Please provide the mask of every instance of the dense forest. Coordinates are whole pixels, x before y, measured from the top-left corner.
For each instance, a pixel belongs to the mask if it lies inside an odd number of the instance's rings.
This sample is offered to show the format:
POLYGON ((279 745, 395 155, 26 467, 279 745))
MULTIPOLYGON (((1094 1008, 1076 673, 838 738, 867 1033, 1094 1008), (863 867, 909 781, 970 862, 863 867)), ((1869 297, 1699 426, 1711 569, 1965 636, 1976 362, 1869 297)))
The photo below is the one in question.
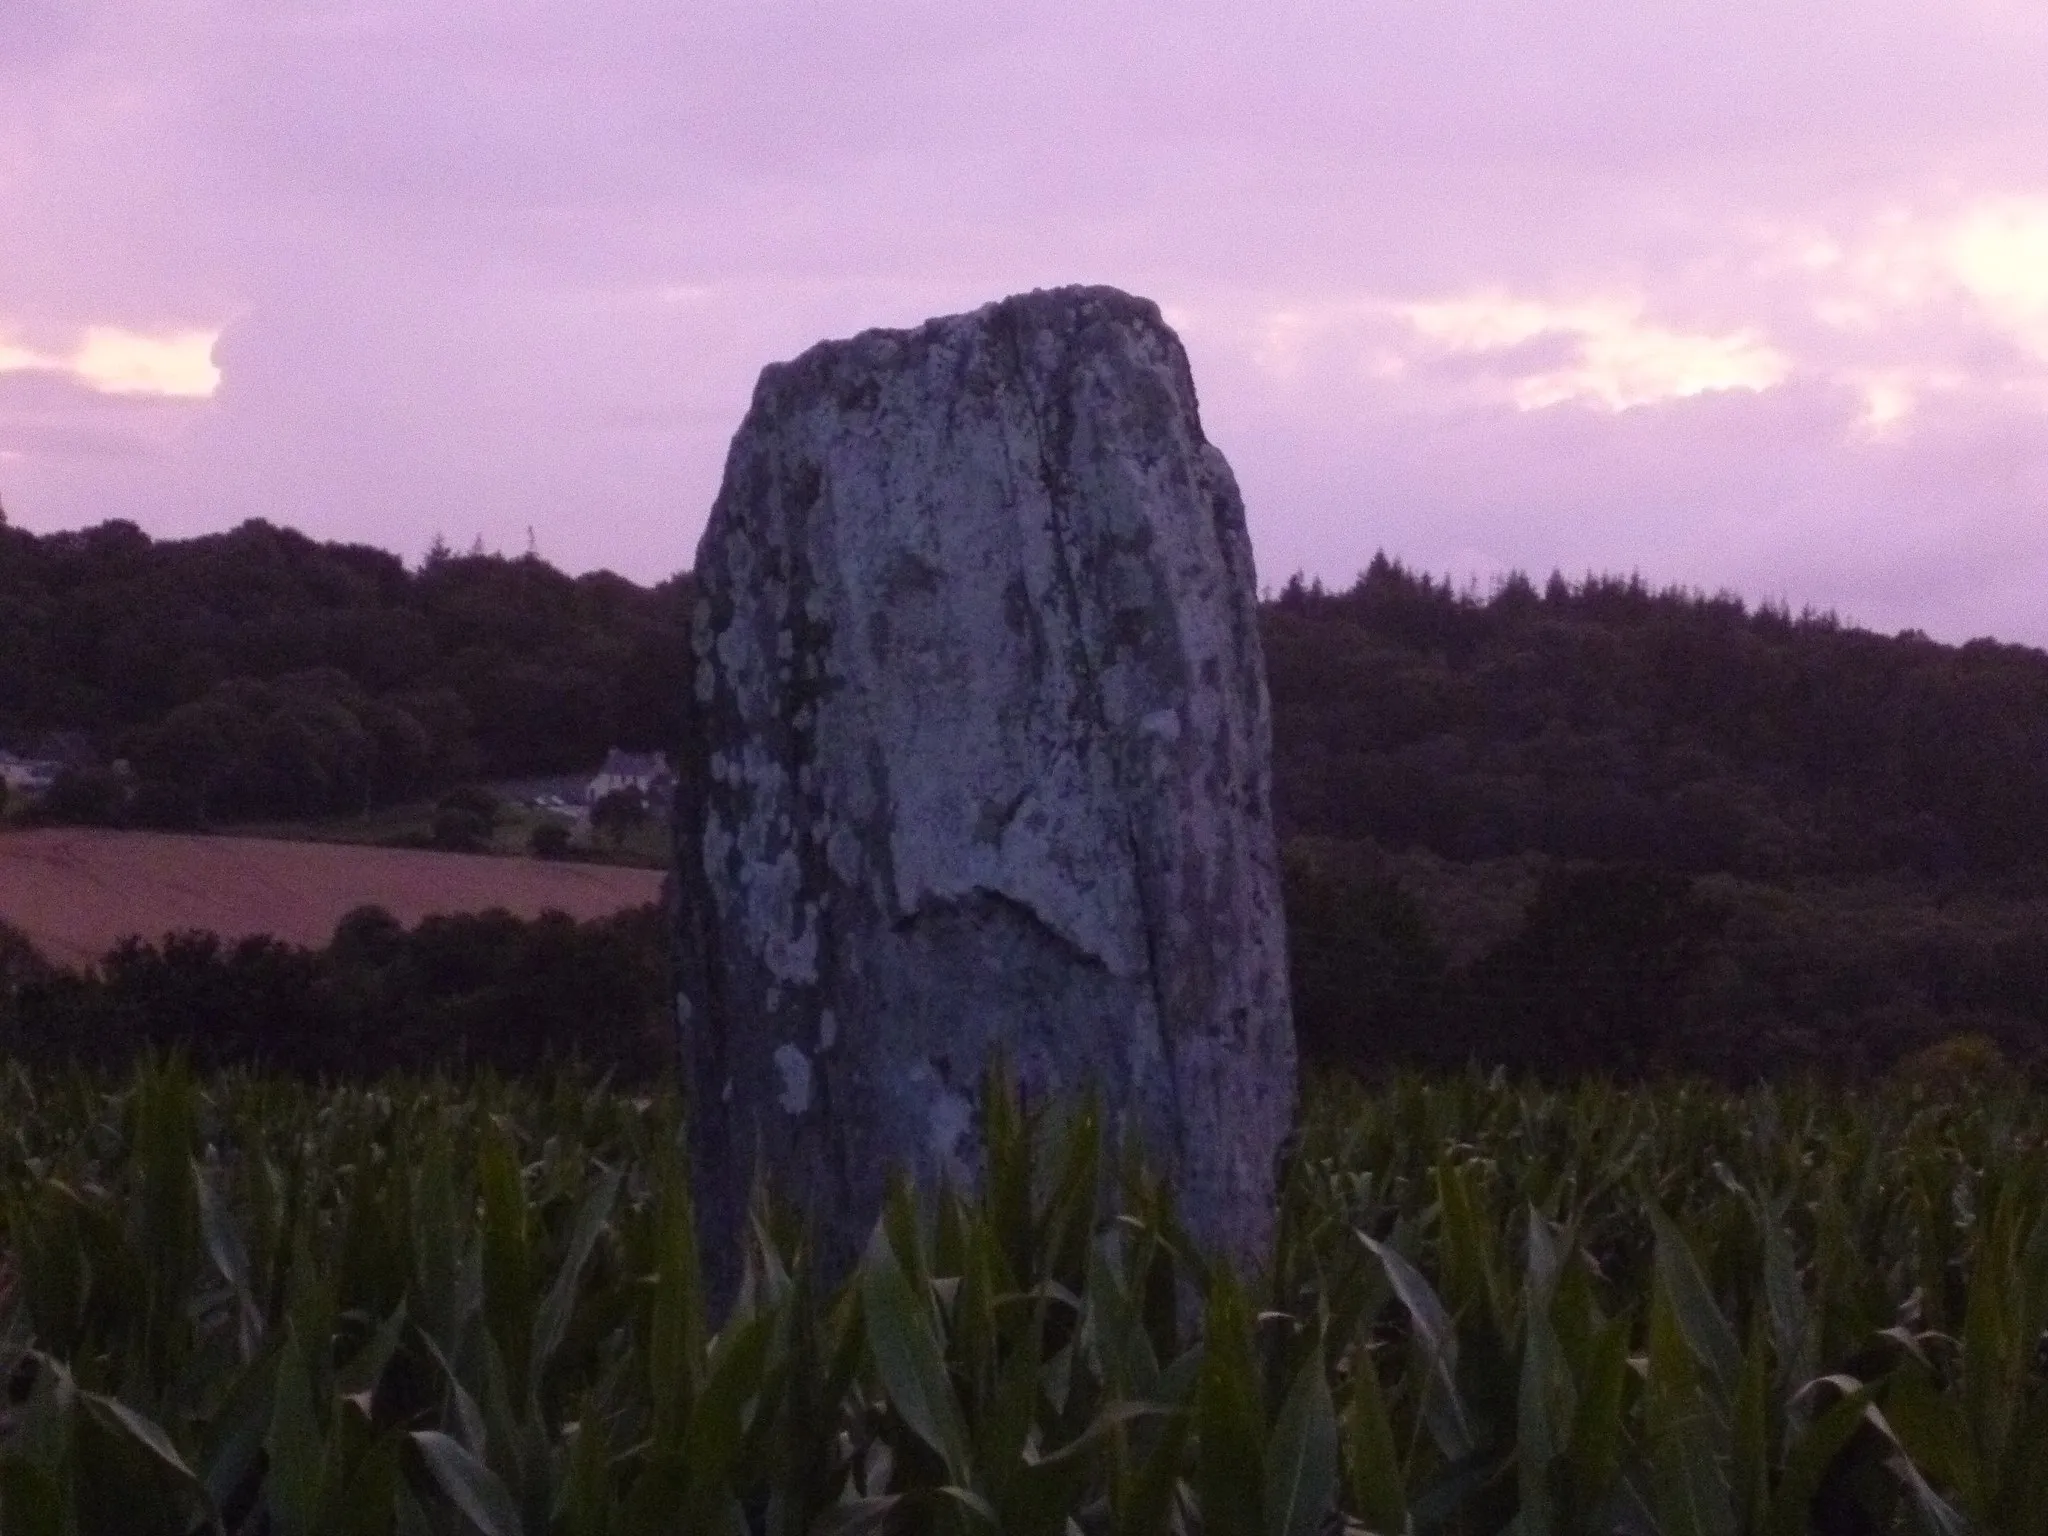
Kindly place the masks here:
POLYGON ((1953 648, 1912 632, 1888 638, 1834 620, 1615 579, 1509 581, 1483 600, 1379 558, 1348 592, 1290 584, 1265 611, 1265 645, 1274 696, 1277 798, 1287 832, 1361 839, 1470 861, 1532 851, 1564 858, 1650 861, 1695 875, 1723 871, 1766 879, 1889 872, 2031 879, 2048 867, 2048 653, 1984 640, 1953 648))
POLYGON ((195 540, 155 541, 125 521, 38 537, 0 522, 0 747, 77 759, 67 796, 85 820, 110 809, 102 774, 116 759, 130 764, 135 785, 119 807, 130 819, 157 825, 200 825, 250 816, 324 816, 417 797, 461 781, 587 769, 612 746, 646 750, 677 739, 686 680, 687 577, 646 590, 607 572, 572 578, 537 559, 433 551, 417 569, 376 548, 319 543, 260 521, 195 540))
POLYGON ((1288 849, 1288 905, 1299 1025, 1309 1054, 1357 1065, 1474 1059, 1551 1072, 1689 1070, 1737 1079, 1784 1066, 1855 1072, 1885 1067, 1950 1036, 1973 1035, 2021 1062, 2039 1063, 2048 1044, 2048 653, 1986 641, 1947 647, 1914 632, 1887 638, 1837 621, 1616 579, 1509 581, 1483 597, 1379 559, 1344 592, 1291 583, 1263 613, 1275 722, 1275 794, 1288 849))
MULTIPOLYGON (((1372 1070, 1393 1062, 1478 1059, 1547 1071, 1688 1069, 1737 1078, 1772 1065, 1875 1070, 1958 1032, 1981 1035, 2018 1061, 2048 1059, 2048 653, 1984 640, 1958 647, 1621 578, 1510 580, 1483 594, 1378 559, 1346 590, 1293 582, 1262 607, 1300 1032, 1312 1056, 1372 1070)), ((217 537, 155 542, 128 523, 40 537, 0 524, 0 748, 56 743, 80 758, 76 789, 118 756, 132 766, 121 814, 137 822, 191 826, 252 815, 329 815, 478 780, 590 766, 609 747, 675 747, 684 728, 688 576, 646 590, 609 573, 570 578, 536 558, 436 551, 414 570, 381 550, 325 544, 255 521, 217 537)), ((109 798, 82 794, 71 812, 107 815, 109 798)))
POLYGON ((201 1070, 246 1066, 332 1080, 376 1078, 394 1072, 531 1074, 577 1061, 633 1081, 652 1079, 673 1063, 675 1044, 662 919, 649 905, 581 924, 559 912, 524 921, 502 911, 428 917, 410 931, 381 908, 363 907, 343 918, 330 943, 316 951, 259 935, 230 943, 200 931, 124 941, 83 974, 51 966, 15 931, 0 921, 0 1056, 35 1065, 79 1065, 118 1073, 142 1052, 178 1052, 201 1070))

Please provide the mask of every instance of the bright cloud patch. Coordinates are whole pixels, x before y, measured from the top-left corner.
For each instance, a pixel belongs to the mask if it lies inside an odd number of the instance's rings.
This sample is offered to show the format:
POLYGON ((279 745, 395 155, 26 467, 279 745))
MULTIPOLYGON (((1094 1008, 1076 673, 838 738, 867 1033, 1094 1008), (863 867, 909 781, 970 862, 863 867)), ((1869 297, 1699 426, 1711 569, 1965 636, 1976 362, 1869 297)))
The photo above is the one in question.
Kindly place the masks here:
POLYGON ((1859 392, 1865 408, 1857 424, 1867 434, 1890 435, 1936 395, 1991 408, 2036 410, 2048 405, 2048 237, 2048 197, 1986 194, 1936 212, 1894 206, 1850 230, 1783 232, 1776 261, 1757 270, 1766 279, 1797 273, 1808 288, 1806 306, 1823 331, 1801 340, 1801 369, 1859 392))
POLYGON ((1640 302, 1613 299, 1561 306, 1496 293, 1399 307, 1397 312, 1422 336, 1452 352, 1471 354, 1506 353, 1550 339, 1565 344, 1570 360, 1510 377, 1510 399, 1524 411, 1580 400, 1615 411, 1722 390, 1762 391, 1781 383, 1791 370, 1791 359, 1751 328, 1720 334, 1679 331, 1645 320, 1640 302))
POLYGON ((1825 253, 1811 267, 1822 288, 1813 303, 1816 316, 1837 330, 1873 333, 1934 319, 1950 322, 1973 319, 2048 362, 2048 197, 1985 197, 1945 215, 1925 215, 1894 208, 1847 241, 1823 240, 1816 246, 1825 253))
POLYGON ((2048 360, 2048 199, 2009 199, 1976 208, 1959 220, 1945 243, 1946 262, 1958 283, 1981 305, 1987 315, 2040 357, 2048 360))
POLYGON ((0 372, 39 369, 68 373, 101 393, 199 399, 212 397, 221 376, 211 357, 218 330, 186 330, 152 334, 105 326, 89 327, 79 345, 68 355, 47 354, 0 342, 0 372))
POLYGON ((192 330, 154 337, 108 327, 88 329, 84 342, 69 364, 72 371, 95 387, 109 393, 137 393, 196 398, 211 397, 221 377, 210 356, 219 332, 192 330))
POLYGON ((1932 408, 1949 422, 1984 413, 2048 411, 2048 194, 1983 193, 1939 206, 1893 206, 1856 222, 1783 226, 1763 233, 1763 254, 1715 263, 1646 291, 1559 301, 1526 296, 1505 285, 1414 302, 1365 293, 1265 309, 1243 343, 1262 372, 1284 384, 1304 376, 1403 394, 1412 404, 1457 409, 1479 398, 1525 412, 1571 403, 1613 413, 1718 392, 1764 393, 1797 378, 1841 393, 1844 437, 1862 441, 1903 436, 1932 408), (1709 327, 1672 324, 1660 315, 1701 307, 1748 322, 1709 327))

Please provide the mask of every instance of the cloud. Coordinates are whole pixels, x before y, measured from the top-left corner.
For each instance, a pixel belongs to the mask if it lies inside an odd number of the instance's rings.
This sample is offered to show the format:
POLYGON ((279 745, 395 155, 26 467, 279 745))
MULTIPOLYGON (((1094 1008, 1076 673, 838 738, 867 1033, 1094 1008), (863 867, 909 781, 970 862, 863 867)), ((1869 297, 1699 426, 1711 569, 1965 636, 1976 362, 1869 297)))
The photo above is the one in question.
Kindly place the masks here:
POLYGON ((1959 284, 1980 304, 1990 319, 2007 330, 2042 361, 2048 363, 2048 197, 2002 198, 1976 206, 1955 223, 1943 244, 1948 267, 1959 284))
POLYGON ((208 399, 219 385, 220 374, 211 357, 219 330, 188 330, 148 336, 108 326, 91 326, 69 364, 70 369, 98 389, 117 394, 150 394, 178 398, 208 399))
POLYGON ((1469 0, 1000 6, 993 0, 595 0, 576 8, 437 0, 21 0, 0 10, 0 432, 9 514, 43 528, 127 515, 160 532, 193 532, 252 514, 416 554, 435 531, 519 549, 529 523, 550 558, 657 578, 687 561, 758 368, 826 336, 915 321, 1037 284, 1107 280, 1162 300, 1190 343, 1208 429, 1240 469, 1264 569, 1346 578, 1380 546, 1433 569, 1640 567, 1646 576, 1822 602, 1948 634, 1995 627, 2048 640, 2025 581, 2048 578, 2048 110, 2048 10, 2003 0, 1868 0, 1851 15, 1824 0, 1469 0), (132 461, 83 449, 141 443, 132 461))
POLYGON ((1457 354, 1514 354, 1547 337, 1568 341, 1572 356, 1562 365, 1523 373, 1507 381, 1509 399, 1518 409, 1531 410, 1584 401, 1614 412, 1721 390, 1763 391, 1782 383, 1792 368, 1791 358, 1750 327, 1719 334, 1684 331, 1646 320, 1640 298, 1603 299, 1560 305, 1495 293, 1400 306, 1398 311, 1419 336, 1457 354))
POLYGON ((76 346, 63 354, 48 354, 0 341, 0 374, 23 371, 53 372, 70 375, 96 391, 116 395, 140 395, 199 400, 210 398, 221 382, 212 355, 220 330, 174 329, 151 333, 107 325, 87 326, 76 346))
POLYGON ((160 491, 176 492, 175 481, 164 478, 208 412, 193 409, 213 400, 221 375, 213 360, 216 331, 172 328, 144 331, 106 324, 85 326, 70 343, 43 348, 18 342, 0 342, 0 449, 9 467, 5 489, 48 484, 52 475, 79 488, 97 484, 96 499, 113 515, 135 516, 145 509, 133 500, 132 466, 146 461, 156 467, 160 491), (109 468, 119 474, 120 491, 93 477, 109 468))
POLYGON ((1479 405, 1529 412, 1567 405, 1622 413, 1727 390, 1761 394, 1803 379, 1839 400, 1838 439, 1848 446, 1910 434, 1930 406, 2048 424, 2048 197, 1983 191, 1966 197, 1951 190, 1908 203, 1755 230, 1734 219, 1694 234, 1691 262, 1638 279, 1640 286, 1561 299, 1498 284, 1424 296, 1383 291, 1268 303, 1235 342, 1282 389, 1344 390, 1364 408, 1464 413, 1479 405))
POLYGON ((2047 420, 2048 402, 2048 196, 1987 190, 1960 195, 1952 189, 1930 193, 1917 203, 1899 201, 1833 227, 1811 227, 1784 237, 1799 250, 1788 263, 1764 265, 1765 278, 1802 284, 1813 325, 1801 342, 1809 366, 1860 391, 1865 404, 1860 424, 1869 433, 1906 431, 1923 406, 1941 396, 1972 401, 1980 408, 2047 420))

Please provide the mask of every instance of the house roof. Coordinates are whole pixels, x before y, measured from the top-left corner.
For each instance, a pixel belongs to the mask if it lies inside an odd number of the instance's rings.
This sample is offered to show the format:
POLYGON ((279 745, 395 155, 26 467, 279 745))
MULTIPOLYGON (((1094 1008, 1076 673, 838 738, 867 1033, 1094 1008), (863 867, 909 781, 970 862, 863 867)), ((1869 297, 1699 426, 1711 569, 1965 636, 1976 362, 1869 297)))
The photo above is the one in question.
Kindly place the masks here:
POLYGON ((665 753, 659 752, 633 753, 614 748, 610 750, 596 776, 640 780, 651 779, 667 775, 671 772, 665 753))

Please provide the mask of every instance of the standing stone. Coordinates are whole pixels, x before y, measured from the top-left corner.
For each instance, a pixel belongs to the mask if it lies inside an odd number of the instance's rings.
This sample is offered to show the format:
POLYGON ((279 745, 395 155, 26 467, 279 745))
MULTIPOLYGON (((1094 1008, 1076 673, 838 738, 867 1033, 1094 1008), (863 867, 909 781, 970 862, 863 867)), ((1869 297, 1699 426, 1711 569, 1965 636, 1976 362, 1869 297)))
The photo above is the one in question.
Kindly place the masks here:
POLYGON ((776 1187, 809 1207, 828 1273, 844 1272, 875 1220, 892 1165, 927 1182, 976 1174, 979 1082, 998 1053, 1032 1099, 1098 1090, 1114 1130, 1136 1127, 1174 1184, 1190 1231, 1241 1262, 1264 1262, 1274 1222, 1275 1157, 1294 1110, 1295 1070, 1275 841, 1269 813, 1269 704, 1256 625, 1256 585, 1241 500, 1225 458, 1204 439, 1185 351, 1152 304, 1104 287, 1017 296, 969 314, 824 344, 762 373, 696 558, 695 719, 676 805, 681 1019, 707 1259, 730 1264, 758 1154, 776 1187))

